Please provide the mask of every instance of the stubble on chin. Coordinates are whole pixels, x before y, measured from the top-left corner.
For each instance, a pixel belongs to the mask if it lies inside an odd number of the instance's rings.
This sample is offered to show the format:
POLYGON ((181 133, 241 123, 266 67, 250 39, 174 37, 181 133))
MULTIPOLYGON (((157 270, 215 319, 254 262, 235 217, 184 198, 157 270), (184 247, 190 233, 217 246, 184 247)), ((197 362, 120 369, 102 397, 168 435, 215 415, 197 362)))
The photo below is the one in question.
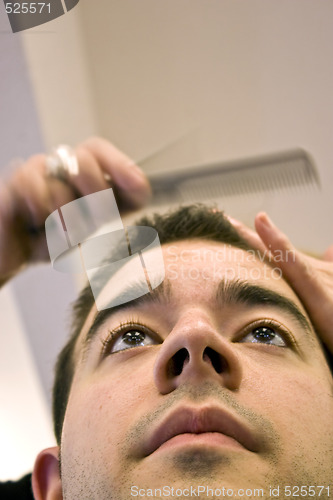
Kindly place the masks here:
POLYGON ((174 471, 176 469, 183 478, 200 478, 201 481, 209 480, 213 478, 217 473, 230 465, 231 461, 230 457, 221 454, 214 450, 189 450, 178 453, 167 460, 174 471))

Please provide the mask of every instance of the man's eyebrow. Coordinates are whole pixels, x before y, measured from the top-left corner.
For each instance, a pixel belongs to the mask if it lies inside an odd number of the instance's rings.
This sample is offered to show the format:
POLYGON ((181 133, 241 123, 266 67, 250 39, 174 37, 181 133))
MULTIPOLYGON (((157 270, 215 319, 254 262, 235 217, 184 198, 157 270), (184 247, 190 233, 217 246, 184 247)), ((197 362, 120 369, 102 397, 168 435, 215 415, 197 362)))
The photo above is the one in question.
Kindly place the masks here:
MULTIPOLYGON (((84 350, 85 351, 95 336, 100 326, 110 317, 120 311, 129 309, 135 307, 139 307, 151 303, 156 303, 160 302, 166 303, 170 301, 171 297, 171 289, 169 280, 165 279, 158 287, 146 294, 138 297, 130 301, 125 302, 113 307, 107 308, 100 311, 95 316, 87 334, 83 340, 84 350)), ((141 284, 134 281, 128 285, 127 289, 132 289, 142 290, 141 284)), ((124 296, 127 295, 125 291, 124 296)))
MULTIPOLYGON (((230 280, 222 279, 218 285, 215 298, 218 303, 231 304, 235 304, 240 303, 251 306, 271 306, 282 311, 287 313, 302 325, 301 326, 311 335, 312 329, 310 323, 295 302, 277 292, 262 286, 239 280, 230 280)), ((166 278, 157 288, 146 294, 138 297, 130 301, 99 311, 94 318, 88 332, 83 341, 83 352, 86 353, 100 326, 110 317, 120 311, 126 310, 135 307, 139 307, 151 303, 166 303, 170 302, 172 296, 171 289, 171 282, 166 278)), ((129 283, 127 289, 140 289, 141 284, 134 281, 129 283)))
POLYGON ((244 281, 238 280, 232 280, 232 281, 223 279, 219 285, 216 294, 216 301, 231 304, 235 304, 240 303, 251 306, 270 306, 280 310, 288 314, 301 324, 302 327, 310 334, 313 330, 311 325, 306 317, 294 301, 279 293, 270 289, 244 281))

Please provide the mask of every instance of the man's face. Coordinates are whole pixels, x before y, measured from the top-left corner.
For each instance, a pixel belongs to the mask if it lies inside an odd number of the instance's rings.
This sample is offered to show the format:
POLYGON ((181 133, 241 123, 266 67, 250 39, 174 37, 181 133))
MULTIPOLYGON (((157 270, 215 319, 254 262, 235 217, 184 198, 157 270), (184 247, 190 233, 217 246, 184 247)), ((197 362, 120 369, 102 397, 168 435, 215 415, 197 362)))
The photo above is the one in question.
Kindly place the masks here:
POLYGON ((233 491, 233 498, 243 497, 237 490, 263 488, 263 498, 270 498, 270 487, 282 487, 316 485, 328 486, 332 482, 333 442, 333 405, 331 376, 316 338, 300 302, 286 282, 270 267, 242 250, 217 243, 197 240, 180 242, 163 246, 166 278, 162 286, 135 303, 99 313, 95 310, 90 311, 77 346, 77 366, 64 423, 61 452, 63 495, 66 500, 127 500, 135 496, 139 498, 178 497, 221 498, 223 489, 233 491), (88 334, 89 342, 82 348, 88 334), (204 491, 198 486, 210 488, 204 491))

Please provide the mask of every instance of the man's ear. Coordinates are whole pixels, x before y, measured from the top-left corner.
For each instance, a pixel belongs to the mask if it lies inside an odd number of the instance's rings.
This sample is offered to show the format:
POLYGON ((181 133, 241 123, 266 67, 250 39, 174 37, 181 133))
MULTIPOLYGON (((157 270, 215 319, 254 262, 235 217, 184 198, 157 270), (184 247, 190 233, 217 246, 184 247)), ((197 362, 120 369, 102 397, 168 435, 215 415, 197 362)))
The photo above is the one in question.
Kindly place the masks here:
POLYGON ((34 468, 32 478, 32 484, 34 496, 36 500, 63 500, 59 464, 59 447, 53 447, 42 451, 37 457, 34 468))

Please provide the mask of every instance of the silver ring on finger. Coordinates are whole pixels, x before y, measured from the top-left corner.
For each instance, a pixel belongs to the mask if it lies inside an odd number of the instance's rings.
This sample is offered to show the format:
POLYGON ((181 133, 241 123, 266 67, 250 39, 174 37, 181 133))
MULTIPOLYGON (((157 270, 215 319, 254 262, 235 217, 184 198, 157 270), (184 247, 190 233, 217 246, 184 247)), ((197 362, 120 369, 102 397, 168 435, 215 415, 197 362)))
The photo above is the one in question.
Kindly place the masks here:
POLYGON ((60 145, 53 150, 51 154, 47 156, 45 161, 46 171, 46 176, 56 178, 63 181, 67 181, 71 176, 77 176, 79 173, 79 166, 78 161, 73 149, 67 145, 60 145))

